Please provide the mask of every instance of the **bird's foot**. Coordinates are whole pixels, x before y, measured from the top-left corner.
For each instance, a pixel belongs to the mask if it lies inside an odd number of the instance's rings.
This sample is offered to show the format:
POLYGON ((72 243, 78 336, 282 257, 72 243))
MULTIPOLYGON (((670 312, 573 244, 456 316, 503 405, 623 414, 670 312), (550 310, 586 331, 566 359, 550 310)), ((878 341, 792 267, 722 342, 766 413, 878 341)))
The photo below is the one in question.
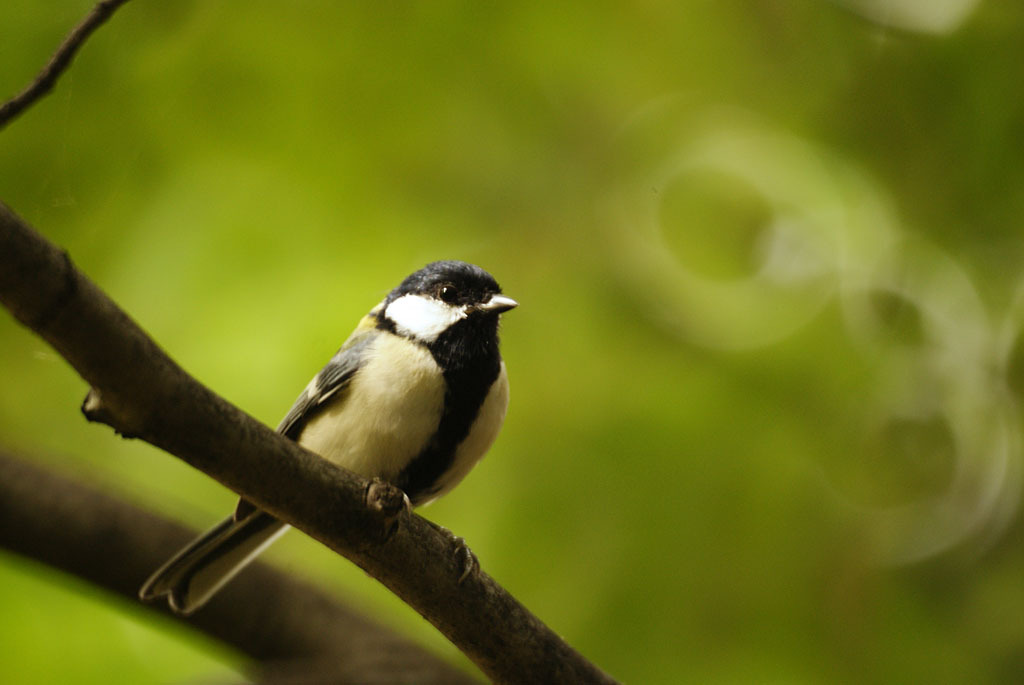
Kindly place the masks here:
POLYGON ((458 561, 460 570, 460 574, 457 580, 457 584, 461 585, 466 579, 479 572, 480 567, 479 560, 469 547, 463 538, 455 535, 447 528, 427 519, 424 519, 433 527, 446 538, 448 539, 454 548, 454 555, 458 561))
POLYGON ((380 515, 382 520, 383 542, 389 540, 397 530, 401 514, 409 515, 412 511, 412 505, 404 491, 379 478, 373 478, 368 485, 364 494, 364 502, 367 507, 380 515))

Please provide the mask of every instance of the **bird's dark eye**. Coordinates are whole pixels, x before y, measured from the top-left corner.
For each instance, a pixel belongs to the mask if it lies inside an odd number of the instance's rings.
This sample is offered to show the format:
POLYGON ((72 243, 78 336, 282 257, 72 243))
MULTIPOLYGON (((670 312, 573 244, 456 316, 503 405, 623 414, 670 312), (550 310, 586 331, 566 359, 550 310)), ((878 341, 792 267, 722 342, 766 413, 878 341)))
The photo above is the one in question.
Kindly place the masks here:
POLYGON ((454 286, 448 285, 444 285, 439 288, 438 295, 441 300, 447 303, 454 303, 458 298, 458 291, 454 286))

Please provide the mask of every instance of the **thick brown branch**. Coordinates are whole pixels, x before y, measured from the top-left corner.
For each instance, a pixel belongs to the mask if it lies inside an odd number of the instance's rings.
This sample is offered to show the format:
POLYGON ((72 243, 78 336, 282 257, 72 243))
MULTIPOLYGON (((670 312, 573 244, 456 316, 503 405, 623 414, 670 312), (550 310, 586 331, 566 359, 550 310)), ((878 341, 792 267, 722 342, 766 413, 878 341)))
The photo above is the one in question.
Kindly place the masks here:
MULTIPOLYGON (((154 610, 180 620, 235 648, 264 665, 269 664, 262 677, 276 679, 282 670, 307 679, 345 683, 472 683, 473 679, 309 586, 260 562, 247 569, 203 610, 188 620, 172 615, 164 603, 149 605, 154 610)), ((0 452, 0 546, 83 578, 129 601, 136 601, 138 588, 147 575, 166 558, 168 551, 183 545, 195 533, 115 498, 0 452)))
POLYGON ((502 683, 575 682, 615 682, 588 662, 481 570, 460 584, 461 564, 451 539, 412 513, 399 515, 397 529, 388 536, 390 514, 364 504, 370 482, 327 462, 263 426, 188 376, 110 299, 74 267, 62 253, 0 203, 0 300, 22 321, 50 343, 94 389, 93 410, 103 407, 102 416, 122 433, 136 435, 180 457, 268 511, 313 536, 366 570, 429 620, 493 680, 502 683))
POLYGON ((126 0, 102 0, 91 11, 71 32, 63 41, 44 68, 24 90, 0 106, 0 130, 37 100, 51 91, 60 75, 68 68, 78 50, 90 35, 110 17, 126 0))

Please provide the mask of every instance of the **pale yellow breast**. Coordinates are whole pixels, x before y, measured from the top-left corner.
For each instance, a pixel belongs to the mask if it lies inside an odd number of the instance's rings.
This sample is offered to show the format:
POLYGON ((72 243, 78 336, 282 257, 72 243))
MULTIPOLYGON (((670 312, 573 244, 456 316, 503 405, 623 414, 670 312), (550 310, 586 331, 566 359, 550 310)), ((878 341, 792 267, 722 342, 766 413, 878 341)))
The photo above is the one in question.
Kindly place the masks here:
POLYGON ((443 409, 445 389, 442 373, 428 350, 389 333, 381 333, 365 353, 365 362, 344 394, 345 398, 328 406, 308 423, 299 437, 300 444, 333 462, 367 477, 393 478, 421 450, 437 428, 443 409), (354 397, 361 401, 350 401, 354 397))

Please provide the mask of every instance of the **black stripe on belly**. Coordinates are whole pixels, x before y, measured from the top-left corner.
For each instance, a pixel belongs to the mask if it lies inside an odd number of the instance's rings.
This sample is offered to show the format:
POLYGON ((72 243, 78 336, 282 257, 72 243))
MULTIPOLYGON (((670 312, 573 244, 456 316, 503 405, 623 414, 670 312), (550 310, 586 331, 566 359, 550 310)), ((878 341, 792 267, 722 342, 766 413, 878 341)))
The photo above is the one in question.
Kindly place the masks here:
POLYGON ((501 363, 496 332, 496 321, 475 321, 468 319, 453 326, 428 347, 443 372, 446 385, 444 408, 437 432, 429 443, 402 471, 393 483, 402 489, 415 505, 436 494, 439 479, 452 465, 457 447, 467 436, 491 387, 499 375, 501 363))

